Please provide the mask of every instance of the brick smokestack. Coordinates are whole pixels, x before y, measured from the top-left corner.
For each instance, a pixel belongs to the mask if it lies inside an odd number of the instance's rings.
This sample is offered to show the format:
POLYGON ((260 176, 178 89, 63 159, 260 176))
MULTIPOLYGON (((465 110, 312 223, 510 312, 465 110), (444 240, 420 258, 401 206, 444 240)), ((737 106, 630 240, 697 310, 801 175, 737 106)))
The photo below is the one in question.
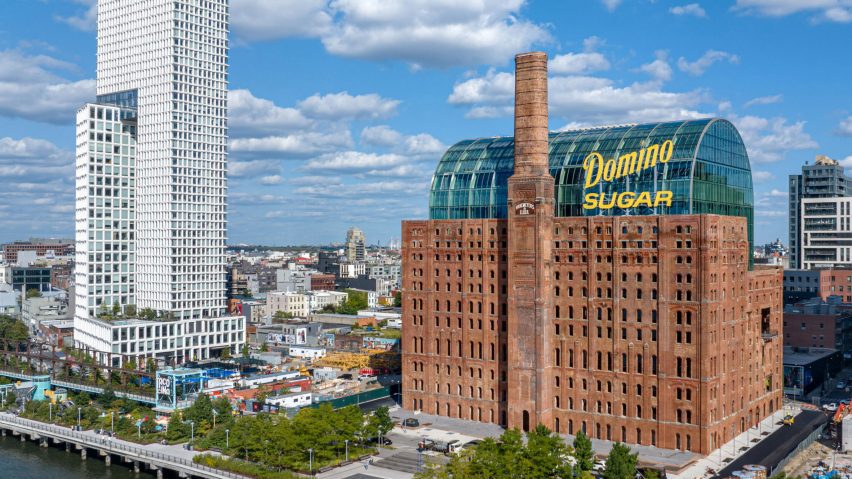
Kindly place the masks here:
POLYGON ((554 181, 549 173, 548 158, 547 55, 539 52, 516 55, 515 126, 515 161, 514 174, 508 179, 508 276, 507 321, 508 379, 507 426, 529 431, 539 423, 553 429, 553 381, 554 353, 552 328, 553 288, 551 257, 553 230, 554 181))
POLYGON ((514 174, 524 176, 548 175, 548 117, 547 54, 543 52, 532 52, 516 55, 515 60, 515 115, 514 119, 515 157, 514 174))

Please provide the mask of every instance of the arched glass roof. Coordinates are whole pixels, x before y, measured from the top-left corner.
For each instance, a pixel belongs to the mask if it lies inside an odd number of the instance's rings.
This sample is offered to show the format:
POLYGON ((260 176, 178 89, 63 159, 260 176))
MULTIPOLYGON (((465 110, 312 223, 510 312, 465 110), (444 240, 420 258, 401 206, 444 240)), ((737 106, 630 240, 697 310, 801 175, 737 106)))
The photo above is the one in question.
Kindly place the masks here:
MULTIPOLYGON (((555 212, 557 216, 688 214, 708 213, 748 217, 749 239, 753 239, 753 196, 750 166, 745 146, 738 131, 729 121, 721 119, 694 120, 584 129, 550 133, 549 166, 555 181, 555 212), (607 182, 602 181, 588 190, 584 188, 583 160, 592 152, 599 152, 605 160, 667 141, 673 141, 673 153, 669 162, 607 182), (671 206, 583 210, 582 206, 586 193, 650 192, 672 190, 673 198, 671 206)), ((514 154, 514 141, 512 137, 494 137, 461 141, 449 148, 440 161, 433 177, 429 203, 430 219, 507 218, 507 180, 513 174, 514 154)))

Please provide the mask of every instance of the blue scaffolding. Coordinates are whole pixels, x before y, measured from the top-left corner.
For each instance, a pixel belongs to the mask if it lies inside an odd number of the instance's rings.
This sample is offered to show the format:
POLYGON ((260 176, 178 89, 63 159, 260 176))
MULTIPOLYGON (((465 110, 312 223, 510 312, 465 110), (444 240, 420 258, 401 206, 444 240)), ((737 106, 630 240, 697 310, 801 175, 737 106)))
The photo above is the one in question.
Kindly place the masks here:
POLYGON ((188 369, 180 368, 173 369, 158 370, 156 374, 156 405, 155 410, 167 413, 188 407, 195 401, 203 389, 205 377, 204 372, 199 369, 188 369))

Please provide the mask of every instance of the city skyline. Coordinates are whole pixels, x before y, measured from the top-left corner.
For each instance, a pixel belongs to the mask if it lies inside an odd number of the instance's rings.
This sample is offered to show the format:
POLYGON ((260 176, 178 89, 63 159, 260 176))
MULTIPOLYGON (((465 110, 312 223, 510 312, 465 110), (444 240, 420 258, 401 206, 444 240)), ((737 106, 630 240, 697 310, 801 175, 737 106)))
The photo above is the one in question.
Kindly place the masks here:
MULTIPOLYGON (((388 9, 382 18, 353 2, 298 2, 299 8, 274 8, 282 2, 234 0, 231 7, 233 39, 230 70, 230 219, 228 243, 293 244, 341 242, 349 225, 361 228, 370 242, 399 237, 399 219, 428 217, 428 210, 419 200, 428 189, 431 173, 446 148, 464 138, 510 133, 511 55, 528 48, 543 49, 552 57, 550 128, 716 116, 730 119, 743 134, 754 172, 756 244, 786 237, 786 178, 819 153, 851 165, 847 135, 852 132, 848 105, 835 99, 849 97, 843 74, 849 66, 832 62, 832 55, 807 55, 816 46, 832 53, 847 35, 848 9, 827 7, 789 6, 784 2, 741 0, 717 4, 682 2, 589 2, 581 7, 538 1, 485 2, 469 8, 447 5, 440 14, 422 9, 388 9), (402 41, 413 21, 425 25, 414 41, 402 41), (824 67, 834 74, 819 78, 820 89, 813 88, 813 74, 824 67), (380 30, 386 33, 385 42, 361 41, 380 30), (452 26, 466 26, 465 33, 456 33, 452 26)), ((24 10, 16 0, 0 7, 10 22, 0 40, 0 167, 0 178, 10 183, 0 215, 3 242, 22 236, 73 236, 73 111, 94 97, 95 41, 89 0, 42 2, 24 10), (38 97, 45 90, 53 97, 38 97)))

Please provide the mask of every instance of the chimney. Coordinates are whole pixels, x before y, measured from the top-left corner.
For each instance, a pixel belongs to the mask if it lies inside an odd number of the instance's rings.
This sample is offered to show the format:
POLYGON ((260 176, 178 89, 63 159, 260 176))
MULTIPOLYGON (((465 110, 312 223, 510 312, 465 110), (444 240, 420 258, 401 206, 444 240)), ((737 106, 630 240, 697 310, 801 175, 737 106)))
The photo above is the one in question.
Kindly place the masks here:
POLYGON ((532 52, 515 55, 515 100, 514 149, 515 153, 514 174, 518 176, 540 176, 549 175, 548 160, 548 101, 547 78, 547 54, 543 52, 532 52))

